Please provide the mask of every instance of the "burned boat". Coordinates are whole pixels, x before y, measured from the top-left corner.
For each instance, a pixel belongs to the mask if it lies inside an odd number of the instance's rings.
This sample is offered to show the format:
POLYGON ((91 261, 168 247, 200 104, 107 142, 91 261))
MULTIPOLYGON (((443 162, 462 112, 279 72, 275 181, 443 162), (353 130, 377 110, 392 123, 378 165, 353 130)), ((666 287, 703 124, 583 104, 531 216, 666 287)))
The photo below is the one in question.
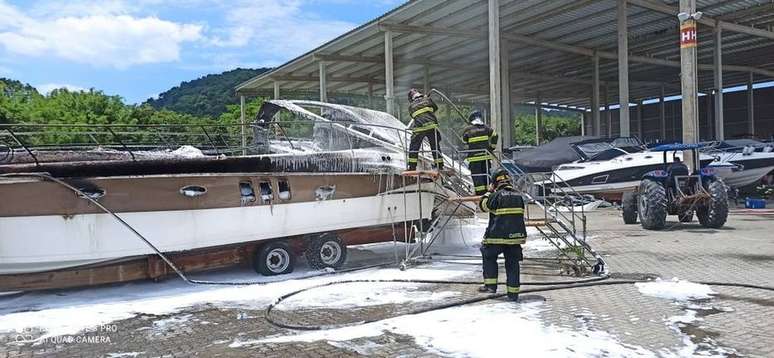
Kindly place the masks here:
POLYGON ((156 128, 99 127, 59 128, 60 138, 87 139, 53 147, 42 145, 39 137, 52 134, 51 128, 10 124, 0 129, 6 142, 0 157, 0 195, 5 203, 0 208, 0 290, 5 291, 70 287, 164 277, 171 272, 154 250, 110 215, 116 213, 185 271, 195 271, 249 263, 260 273, 271 275, 291 272, 297 256, 304 255, 313 268, 339 267, 345 262, 347 245, 391 240, 410 236, 412 224, 432 219, 436 193, 431 185, 422 185, 420 178, 403 176, 405 125, 385 113, 350 107, 303 101, 268 101, 262 108, 255 123, 242 132, 242 125, 219 128, 201 128, 201 133, 183 126, 156 128), (172 131, 192 144, 176 151, 146 143, 148 137, 173 137, 172 131), (57 180, 77 189, 71 191, 57 180))

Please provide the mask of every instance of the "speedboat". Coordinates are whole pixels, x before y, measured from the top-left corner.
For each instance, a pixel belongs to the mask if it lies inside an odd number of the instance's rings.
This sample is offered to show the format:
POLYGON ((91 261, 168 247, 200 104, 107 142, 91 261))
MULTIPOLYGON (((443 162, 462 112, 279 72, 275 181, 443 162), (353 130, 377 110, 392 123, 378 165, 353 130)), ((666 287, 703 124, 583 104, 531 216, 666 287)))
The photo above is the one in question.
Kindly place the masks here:
POLYGON ((757 184, 766 176, 774 173, 774 144, 748 139, 736 139, 710 143, 704 148, 704 153, 714 157, 715 161, 710 164, 727 185, 736 188, 757 184))

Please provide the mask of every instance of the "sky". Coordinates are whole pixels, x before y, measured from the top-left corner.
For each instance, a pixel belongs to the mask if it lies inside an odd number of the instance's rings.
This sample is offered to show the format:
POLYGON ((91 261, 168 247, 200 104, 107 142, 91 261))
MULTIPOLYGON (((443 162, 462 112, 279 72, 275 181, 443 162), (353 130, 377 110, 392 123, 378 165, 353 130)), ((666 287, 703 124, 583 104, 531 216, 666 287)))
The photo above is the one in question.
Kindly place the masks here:
POLYGON ((85 0, 0 0, 0 76, 15 79, 32 85, 45 93, 55 88, 85 89, 94 88, 109 94, 122 96, 128 104, 141 102, 187 80, 240 67, 245 68, 273 67, 284 63, 396 7, 403 0, 85 0))

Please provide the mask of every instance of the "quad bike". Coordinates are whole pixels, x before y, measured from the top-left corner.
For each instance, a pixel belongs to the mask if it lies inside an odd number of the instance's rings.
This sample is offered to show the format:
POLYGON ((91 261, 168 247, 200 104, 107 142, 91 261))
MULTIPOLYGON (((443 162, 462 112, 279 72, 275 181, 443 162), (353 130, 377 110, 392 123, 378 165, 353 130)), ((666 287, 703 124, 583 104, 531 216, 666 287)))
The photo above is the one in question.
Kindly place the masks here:
MULTIPOLYGON (((643 175, 638 189, 633 192, 624 193, 622 200, 623 217, 625 224, 635 224, 639 220, 643 228, 650 230, 657 230, 665 228, 667 215, 677 215, 680 222, 689 222, 693 220, 694 212, 701 226, 709 228, 720 228, 725 224, 728 214, 728 198, 726 185, 715 174, 713 169, 707 167, 696 170, 692 175, 687 166, 675 155, 679 151, 692 151, 695 162, 699 162, 698 145, 682 144, 671 144, 658 146, 650 150, 663 152, 663 168, 654 170, 643 175), (670 151, 673 157, 673 162, 669 163, 666 157, 670 151)), ((694 165, 695 169, 700 166, 694 165)))

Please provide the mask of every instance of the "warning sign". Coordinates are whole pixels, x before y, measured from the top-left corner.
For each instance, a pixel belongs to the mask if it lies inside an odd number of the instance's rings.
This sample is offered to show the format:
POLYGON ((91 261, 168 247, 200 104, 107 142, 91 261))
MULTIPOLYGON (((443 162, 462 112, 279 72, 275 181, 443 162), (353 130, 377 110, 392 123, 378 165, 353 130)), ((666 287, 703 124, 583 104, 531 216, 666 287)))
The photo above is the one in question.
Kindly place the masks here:
POLYGON ((681 25, 680 31, 680 47, 683 48, 696 47, 697 43, 697 30, 695 21, 690 20, 681 25))

